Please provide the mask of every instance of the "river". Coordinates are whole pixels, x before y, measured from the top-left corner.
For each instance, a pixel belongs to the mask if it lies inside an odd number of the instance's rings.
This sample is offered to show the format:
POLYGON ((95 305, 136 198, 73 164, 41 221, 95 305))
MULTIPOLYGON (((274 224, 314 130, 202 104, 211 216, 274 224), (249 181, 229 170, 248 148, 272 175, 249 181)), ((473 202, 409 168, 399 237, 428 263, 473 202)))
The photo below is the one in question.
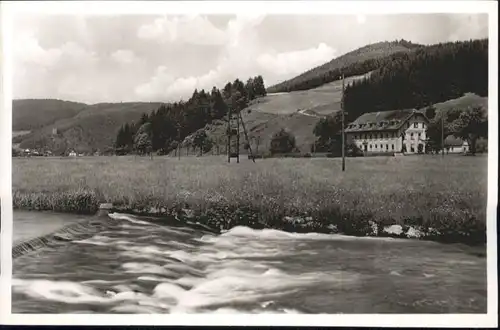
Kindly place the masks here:
MULTIPOLYGON (((218 235, 183 226, 167 226, 149 219, 121 214, 110 214, 111 219, 104 230, 87 239, 62 243, 36 251, 13 260, 13 272, 12 313, 19 313, 477 313, 486 313, 487 300, 485 247, 473 248, 464 245, 386 238, 361 238, 321 234, 296 234, 273 230, 255 230, 245 227, 237 227, 218 235)), ((51 217, 45 213, 39 217, 51 217)))

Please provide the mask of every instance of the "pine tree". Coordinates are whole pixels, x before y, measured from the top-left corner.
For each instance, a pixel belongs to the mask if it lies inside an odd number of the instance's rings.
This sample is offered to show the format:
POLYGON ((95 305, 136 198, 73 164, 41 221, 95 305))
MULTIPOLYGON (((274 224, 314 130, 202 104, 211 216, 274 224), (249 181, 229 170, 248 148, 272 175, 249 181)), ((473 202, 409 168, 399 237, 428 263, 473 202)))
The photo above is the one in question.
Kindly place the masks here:
POLYGON ((246 83, 245 87, 246 93, 248 97, 249 100, 253 100, 256 96, 255 85, 254 80, 253 78, 249 78, 246 83))
POLYGON ((211 102, 212 116, 211 114, 212 119, 220 119, 224 117, 227 113, 227 106, 219 90, 215 87, 212 89, 211 98, 211 102))
POLYGON ((255 95, 258 96, 264 96, 268 93, 266 93, 266 89, 264 84, 263 77, 260 75, 259 75, 254 78, 254 87, 255 95))

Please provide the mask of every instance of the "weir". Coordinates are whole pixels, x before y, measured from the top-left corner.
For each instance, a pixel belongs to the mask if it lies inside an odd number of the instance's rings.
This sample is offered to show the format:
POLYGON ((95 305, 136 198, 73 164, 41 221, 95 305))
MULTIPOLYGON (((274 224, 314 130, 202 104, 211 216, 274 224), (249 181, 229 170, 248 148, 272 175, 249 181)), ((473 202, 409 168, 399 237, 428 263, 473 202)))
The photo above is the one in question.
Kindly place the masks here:
POLYGON ((113 204, 108 203, 100 204, 99 210, 95 217, 89 218, 76 223, 70 224, 48 234, 30 239, 24 241, 16 244, 12 249, 12 258, 14 259, 45 247, 63 243, 74 240, 83 239, 100 231, 108 221, 116 221, 108 216, 113 204))

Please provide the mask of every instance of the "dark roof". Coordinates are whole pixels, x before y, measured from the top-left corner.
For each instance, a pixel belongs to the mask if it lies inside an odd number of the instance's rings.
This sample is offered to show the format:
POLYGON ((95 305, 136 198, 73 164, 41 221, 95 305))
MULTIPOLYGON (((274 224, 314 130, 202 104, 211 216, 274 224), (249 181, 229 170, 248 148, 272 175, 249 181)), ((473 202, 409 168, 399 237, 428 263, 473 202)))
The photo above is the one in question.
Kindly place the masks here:
POLYGON ((422 115, 426 118, 424 114, 414 109, 405 109, 401 110, 393 110, 387 111, 366 113, 357 118, 356 120, 348 125, 345 132, 377 131, 394 130, 399 129, 404 122, 411 117, 414 113, 418 113, 422 115))
POLYGON ((463 140, 452 135, 450 135, 445 138, 444 143, 445 146, 451 146, 449 147, 456 146, 463 146, 464 142, 463 140))

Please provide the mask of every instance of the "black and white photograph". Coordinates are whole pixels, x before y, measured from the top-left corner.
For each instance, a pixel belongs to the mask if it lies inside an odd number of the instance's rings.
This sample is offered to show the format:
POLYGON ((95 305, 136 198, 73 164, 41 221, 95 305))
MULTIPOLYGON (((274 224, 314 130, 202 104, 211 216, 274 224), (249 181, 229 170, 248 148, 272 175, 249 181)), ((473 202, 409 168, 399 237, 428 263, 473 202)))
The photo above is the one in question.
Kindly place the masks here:
MULTIPOLYGON (((370 12, 365 1, 356 12, 322 8, 330 2, 309 2, 316 10, 286 11, 284 7, 305 8, 305 1, 282 2, 283 13, 266 9, 265 2, 242 2, 240 11, 237 2, 214 2, 222 10, 209 9, 210 1, 182 4, 193 11, 170 10, 166 1, 157 10, 125 13, 113 2, 102 3, 117 10, 98 13, 63 1, 64 11, 15 11, 15 3, 2 4, 2 11, 9 6, 8 29, 1 45, 5 56, 3 80, 10 84, 2 98, 5 122, 8 168, 1 168, 9 188, 2 195, 2 287, 10 287, 10 312, 25 320, 33 315, 88 314, 87 320, 98 314, 243 314, 298 315, 408 314, 427 315, 441 316, 452 315, 489 316, 490 324, 497 324, 496 238, 498 86, 492 87, 492 47, 497 57, 497 14, 492 28, 492 1, 475 1, 478 10, 459 11, 449 4, 449 11, 370 12), (5 243, 12 252, 5 261, 5 243)), ((2 13, 2 28, 7 27, 6 11, 2 13)))

